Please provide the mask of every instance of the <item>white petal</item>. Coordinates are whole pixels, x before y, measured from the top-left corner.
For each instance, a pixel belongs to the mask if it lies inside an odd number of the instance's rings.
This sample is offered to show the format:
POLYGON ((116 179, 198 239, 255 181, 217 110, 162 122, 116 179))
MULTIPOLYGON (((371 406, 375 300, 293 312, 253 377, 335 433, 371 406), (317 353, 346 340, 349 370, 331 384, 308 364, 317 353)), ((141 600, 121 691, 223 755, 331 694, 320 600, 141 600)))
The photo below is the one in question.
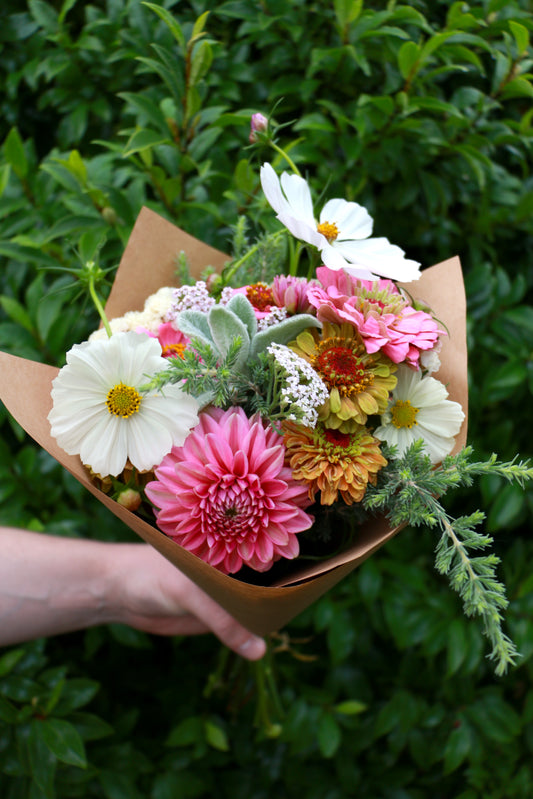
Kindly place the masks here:
POLYGON ((452 437, 445 437, 434 434, 428 431, 424 431, 423 437, 425 450, 434 464, 439 463, 447 455, 452 451, 456 440, 452 437))
POLYGON ((437 404, 430 408, 420 410, 417 419, 420 425, 424 430, 440 436, 449 437, 457 435, 464 420, 465 416, 460 404, 452 401, 446 400, 444 403, 437 404))
POLYGON ((356 239, 356 240, 368 238, 372 234, 373 221, 367 210, 362 206, 354 202, 349 202, 343 199, 332 199, 325 204, 320 215, 320 223, 328 222, 333 223, 337 226, 339 233, 338 241, 356 239))
POLYGON ((82 443, 79 454, 83 463, 91 467, 94 471, 103 476, 109 475, 118 476, 124 468, 127 460, 127 432, 128 420, 120 419, 107 412, 107 418, 102 415, 100 422, 94 425, 82 443))
MULTIPOLYGON (((405 258, 403 250, 397 246, 392 244, 385 238, 371 238, 358 241, 341 241, 333 243, 348 263, 360 267, 367 267, 373 274, 395 280, 407 282, 420 278, 419 263, 405 258)), ((349 265, 345 270, 350 273, 349 265)))
POLYGON ((269 163, 264 163, 260 170, 260 177, 262 188, 269 203, 277 214, 292 216, 294 210, 289 203, 283 193, 281 188, 280 181, 274 169, 269 163))
POLYGON ((313 209, 310 189, 306 181, 298 175, 283 172, 280 181, 281 187, 289 204, 290 212, 294 217, 304 222, 311 227, 316 227, 313 209))
POLYGON ((316 230, 316 227, 311 226, 304 221, 288 215, 278 213, 277 217, 294 236, 299 239, 311 244, 321 250, 324 245, 329 246, 325 237, 316 230))
POLYGON ((325 266, 332 270, 337 271, 343 269, 348 273, 350 266, 342 255, 341 251, 337 248, 335 248, 326 241, 326 242, 321 248, 320 246, 322 260, 325 266))
POLYGON ((410 368, 406 366, 400 365, 397 370, 397 385, 393 392, 393 404, 396 399, 403 401, 409 400, 416 408, 421 407, 412 399, 421 379, 421 372, 410 368))

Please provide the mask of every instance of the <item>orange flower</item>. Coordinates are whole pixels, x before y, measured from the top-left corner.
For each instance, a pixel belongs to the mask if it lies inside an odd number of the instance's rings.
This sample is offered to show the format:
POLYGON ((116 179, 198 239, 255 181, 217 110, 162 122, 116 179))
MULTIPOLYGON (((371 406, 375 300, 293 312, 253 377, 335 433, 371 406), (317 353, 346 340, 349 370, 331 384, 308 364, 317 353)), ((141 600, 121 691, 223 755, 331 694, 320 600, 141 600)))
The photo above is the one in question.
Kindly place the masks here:
POLYGON ((314 429, 309 428, 287 421, 282 424, 286 449, 286 456, 295 480, 307 483, 309 498, 314 501, 316 495, 319 491, 321 505, 332 505, 340 496, 347 506, 361 501, 365 493, 368 483, 375 484, 378 471, 388 464, 380 450, 380 442, 371 435, 364 426, 360 426, 352 433, 344 433, 319 425, 314 429))

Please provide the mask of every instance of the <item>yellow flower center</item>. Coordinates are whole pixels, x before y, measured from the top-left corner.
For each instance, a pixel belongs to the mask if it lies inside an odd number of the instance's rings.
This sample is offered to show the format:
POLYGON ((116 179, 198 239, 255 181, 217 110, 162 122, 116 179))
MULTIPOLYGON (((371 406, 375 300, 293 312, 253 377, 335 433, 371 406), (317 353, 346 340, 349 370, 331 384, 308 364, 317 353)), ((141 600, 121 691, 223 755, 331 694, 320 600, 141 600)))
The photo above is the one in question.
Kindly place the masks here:
POLYGON ((246 297, 255 308, 261 311, 267 310, 270 306, 274 304, 274 300, 272 290, 267 284, 259 282, 251 285, 247 287, 246 297))
POLYGON ((182 343, 175 343, 162 346, 162 357, 167 358, 178 357, 184 359, 184 353, 186 346, 182 343))
POLYGON ((419 409, 412 406, 409 400, 403 401, 397 400, 391 410, 392 416, 392 423, 396 428, 400 428, 404 427, 411 428, 419 423, 416 420, 419 409))
POLYGON ((327 222, 322 223, 317 226, 317 231, 326 237, 329 243, 336 240, 339 234, 339 231, 335 223, 331 223, 327 222))
POLYGON ((106 405, 109 413, 118 417, 127 418, 139 411, 142 397, 134 387, 128 386, 122 383, 119 383, 109 390, 106 399, 106 405))

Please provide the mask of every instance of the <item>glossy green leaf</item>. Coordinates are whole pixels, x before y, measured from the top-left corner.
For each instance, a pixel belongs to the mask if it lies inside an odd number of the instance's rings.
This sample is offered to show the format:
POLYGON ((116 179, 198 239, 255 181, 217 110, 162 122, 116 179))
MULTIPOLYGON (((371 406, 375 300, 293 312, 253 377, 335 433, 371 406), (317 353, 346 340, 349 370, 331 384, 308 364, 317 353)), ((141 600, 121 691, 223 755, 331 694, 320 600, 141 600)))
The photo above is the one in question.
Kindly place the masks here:
POLYGON ((128 157, 144 150, 149 150, 157 146, 164 144, 170 144, 171 142, 168 136, 149 129, 136 130, 128 141, 124 148, 124 157, 128 157))
POLYGON ((528 49, 530 41, 529 31, 524 25, 514 20, 510 19, 509 22, 509 27, 517 45, 518 52, 521 56, 528 49))
POLYGON ((185 39, 180 25, 175 17, 165 8, 156 4, 142 1, 142 4, 158 15, 165 23, 179 45, 183 48, 186 46, 185 39))
POLYGON ((35 734, 39 736, 41 740, 55 757, 62 762, 81 768, 85 768, 87 764, 84 745, 79 733, 73 725, 66 721, 54 718, 49 718, 37 722, 35 728, 35 734))
POLYGON ((404 43, 401 47, 398 54, 398 65, 401 73, 404 79, 412 78, 416 73, 419 61, 421 56, 422 48, 413 41, 409 41, 404 43))
POLYGON ((330 758, 335 754, 341 742, 341 730, 333 715, 329 713, 324 713, 319 720, 317 731, 317 737, 320 751, 323 757, 330 758))
POLYGON ((462 719, 458 719, 456 723, 457 725, 450 734, 447 740, 444 750, 444 773, 449 774, 458 769, 470 753, 472 745, 472 733, 468 724, 462 719))
POLYGON ((17 176, 22 179, 26 177, 28 173, 29 166, 25 151, 23 142, 17 128, 13 127, 10 131, 4 142, 3 147, 4 156, 13 169, 17 176))
POLYGON ((215 749, 224 752, 228 752, 230 748, 228 737, 224 729, 219 725, 211 721, 207 720, 204 723, 205 737, 208 744, 215 749))

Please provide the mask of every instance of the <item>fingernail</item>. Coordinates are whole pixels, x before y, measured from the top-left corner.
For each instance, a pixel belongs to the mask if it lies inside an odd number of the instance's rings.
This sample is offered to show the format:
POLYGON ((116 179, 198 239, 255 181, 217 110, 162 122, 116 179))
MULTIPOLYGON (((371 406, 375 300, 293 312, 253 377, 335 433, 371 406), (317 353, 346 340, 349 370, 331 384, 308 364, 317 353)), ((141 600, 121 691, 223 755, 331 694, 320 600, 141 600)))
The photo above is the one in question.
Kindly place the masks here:
POLYGON ((266 650, 266 645, 263 639, 251 635, 238 649, 239 654, 251 660, 256 660, 262 658, 266 650))

